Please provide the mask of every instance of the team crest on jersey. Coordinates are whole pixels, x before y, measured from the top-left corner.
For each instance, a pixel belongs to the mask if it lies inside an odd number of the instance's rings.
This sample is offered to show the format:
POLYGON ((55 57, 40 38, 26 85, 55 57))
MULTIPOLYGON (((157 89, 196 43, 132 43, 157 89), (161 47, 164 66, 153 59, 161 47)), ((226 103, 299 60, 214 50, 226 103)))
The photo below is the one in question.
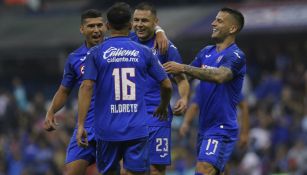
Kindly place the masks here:
POLYGON ((158 54, 157 50, 154 48, 151 49, 153 54, 156 55, 158 54))
POLYGON ((80 68, 80 72, 83 76, 85 70, 85 66, 83 64, 80 68))
POLYGON ((216 61, 216 63, 219 63, 223 57, 223 55, 222 55, 218 57, 216 61))

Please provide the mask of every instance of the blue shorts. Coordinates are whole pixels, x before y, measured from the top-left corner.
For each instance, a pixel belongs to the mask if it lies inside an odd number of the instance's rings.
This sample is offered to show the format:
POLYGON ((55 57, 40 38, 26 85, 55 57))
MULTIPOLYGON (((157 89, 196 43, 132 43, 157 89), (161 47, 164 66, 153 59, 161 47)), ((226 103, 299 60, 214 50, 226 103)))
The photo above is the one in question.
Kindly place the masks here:
POLYGON ((65 163, 67 164, 77 160, 85 160, 89 162, 89 165, 95 163, 96 157, 96 143, 94 135, 94 128, 84 128, 87 130, 89 145, 87 148, 83 148, 78 146, 76 138, 77 130, 78 129, 75 129, 72 137, 69 144, 68 149, 67 147, 66 158, 65 163))
POLYGON ((150 165, 155 164, 162 165, 160 164, 166 165, 170 165, 171 163, 171 128, 167 127, 156 127, 150 126, 149 129, 149 133, 150 153, 150 165))
POLYGON ((120 168, 119 161, 123 158, 123 164, 124 168, 130 171, 135 172, 145 172, 149 170, 149 148, 148 139, 149 138, 146 137, 137 139, 125 141, 107 141, 97 140, 97 165, 99 172, 104 174, 110 171, 118 171, 120 168))
POLYGON ((198 134, 197 149, 198 161, 201 162, 205 162, 209 163, 219 170, 219 172, 223 172, 226 164, 230 157, 234 149, 236 144, 235 140, 228 139, 227 137, 223 136, 215 136, 217 135, 203 137, 205 136, 202 136, 204 135, 198 134))

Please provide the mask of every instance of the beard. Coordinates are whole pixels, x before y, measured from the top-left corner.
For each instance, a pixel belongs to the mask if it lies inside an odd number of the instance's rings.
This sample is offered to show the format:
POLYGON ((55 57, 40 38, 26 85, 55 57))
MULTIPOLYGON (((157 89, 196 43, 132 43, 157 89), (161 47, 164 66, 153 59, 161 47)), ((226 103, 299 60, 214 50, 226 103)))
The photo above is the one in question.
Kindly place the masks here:
POLYGON ((212 37, 212 41, 213 40, 215 44, 218 44, 223 42, 225 38, 221 37, 212 37))

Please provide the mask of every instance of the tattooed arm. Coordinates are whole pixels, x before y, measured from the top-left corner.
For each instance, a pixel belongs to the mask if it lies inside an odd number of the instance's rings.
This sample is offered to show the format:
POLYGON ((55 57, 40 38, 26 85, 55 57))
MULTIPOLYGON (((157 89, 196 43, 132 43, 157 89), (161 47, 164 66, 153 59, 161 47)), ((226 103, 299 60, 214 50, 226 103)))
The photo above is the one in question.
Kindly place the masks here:
POLYGON ((185 73, 193 77, 204 81, 208 81, 218 83, 223 83, 231 80, 233 76, 232 72, 229 68, 221 66, 222 67, 214 68, 197 68, 192 66, 186 65, 184 65, 184 73, 185 73))
POLYGON ((191 66, 174 62, 168 62, 164 64, 163 65, 167 73, 176 74, 180 73, 184 73, 195 78, 205 81, 208 81, 218 83, 223 83, 228 81, 232 79, 233 77, 232 71, 229 68, 221 66, 222 67, 214 68, 198 68, 191 66))

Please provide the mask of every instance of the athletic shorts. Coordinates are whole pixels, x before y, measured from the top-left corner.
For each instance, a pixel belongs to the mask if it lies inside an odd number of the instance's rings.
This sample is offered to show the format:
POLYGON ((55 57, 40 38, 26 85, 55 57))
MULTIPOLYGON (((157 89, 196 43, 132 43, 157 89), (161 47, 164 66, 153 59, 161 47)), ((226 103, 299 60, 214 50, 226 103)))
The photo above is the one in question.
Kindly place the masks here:
POLYGON ((201 162, 205 162, 209 163, 219 170, 219 172, 223 172, 226 164, 230 157, 235 147, 236 141, 228 138, 224 136, 215 136, 217 135, 212 136, 208 136, 204 137, 203 135, 199 134, 198 133, 197 149, 198 161, 201 162))
POLYGON ((86 148, 79 147, 76 139, 77 129, 74 130, 73 135, 71 138, 68 148, 67 147, 66 158, 65 163, 67 164, 77 160, 85 160, 89 162, 89 165, 95 163, 96 159, 96 143, 94 135, 94 128, 85 128, 87 132, 89 144, 90 145, 86 148))
POLYGON ((135 172, 145 172, 149 170, 149 150, 148 137, 147 137, 137 139, 125 141, 107 141, 97 140, 97 158, 96 162, 99 172, 104 174, 110 171, 118 171, 120 168, 119 161, 123 158, 123 164, 124 168, 130 171, 135 172))
POLYGON ((150 126, 149 129, 149 136, 150 152, 149 150, 150 157, 149 155, 150 164, 166 165, 170 165, 171 163, 171 128, 169 127, 156 127, 150 126))

